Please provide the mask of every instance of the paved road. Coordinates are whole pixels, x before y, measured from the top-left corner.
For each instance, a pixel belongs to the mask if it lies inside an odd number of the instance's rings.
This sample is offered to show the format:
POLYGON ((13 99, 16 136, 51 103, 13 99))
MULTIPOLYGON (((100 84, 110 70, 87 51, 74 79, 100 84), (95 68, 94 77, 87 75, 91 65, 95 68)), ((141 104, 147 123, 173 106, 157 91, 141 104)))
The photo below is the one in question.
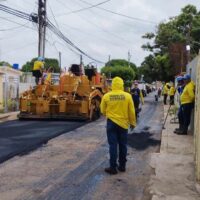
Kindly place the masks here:
MULTIPOLYGON (((148 189, 148 183, 150 176, 154 173, 149 164, 149 156, 151 152, 159 152, 163 113, 163 107, 161 102, 155 102, 153 93, 145 99, 145 104, 143 107, 138 124, 133 133, 128 136, 129 141, 127 169, 126 173, 119 173, 115 176, 111 176, 105 173, 104 169, 108 164, 108 148, 106 136, 105 121, 103 118, 95 122, 90 123, 75 130, 62 135, 52 140, 44 147, 30 153, 24 156, 12 159, 0 166, 0 192, 2 200, 94 200, 108 200, 112 199, 119 200, 123 199, 128 200, 150 200, 150 195, 148 189)), ((48 129, 44 121, 43 129, 48 129)), ((34 128, 38 130, 36 121, 34 128)), ((22 126, 24 130, 24 137, 26 131, 24 126, 22 126)), ((12 127, 12 122, 7 123, 12 127)), ((59 122, 55 122, 59 128, 59 122)), ((22 123, 33 123, 31 122, 19 122, 22 123)), ((15 139, 19 138, 15 134, 15 139)))
POLYGON ((15 121, 10 121, 2 123, 0 123, 0 163, 1 163, 17 155, 21 155, 29 152, 48 142, 48 140, 49 140, 57 136, 67 132, 75 129, 87 123, 83 122, 65 121, 25 121, 13 120, 15 121))

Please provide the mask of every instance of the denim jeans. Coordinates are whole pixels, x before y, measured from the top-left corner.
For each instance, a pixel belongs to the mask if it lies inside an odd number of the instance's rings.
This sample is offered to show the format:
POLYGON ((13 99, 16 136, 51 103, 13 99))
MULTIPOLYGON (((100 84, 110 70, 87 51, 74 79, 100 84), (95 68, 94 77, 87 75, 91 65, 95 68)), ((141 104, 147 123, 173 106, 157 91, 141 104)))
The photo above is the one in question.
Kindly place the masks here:
POLYGON ((119 157, 118 161, 119 161, 119 165, 122 167, 125 167, 126 163, 127 149, 127 138, 128 130, 121 127, 109 119, 107 121, 107 137, 109 146, 110 162, 110 167, 112 168, 116 168, 117 166, 117 158, 119 157), (118 155, 118 148, 119 150, 119 156, 118 155))
POLYGON ((180 127, 183 127, 184 122, 183 115, 183 110, 181 104, 178 111, 178 115, 179 123, 180 127))
POLYGON ((192 103, 186 103, 188 104, 183 104, 181 105, 183 114, 183 121, 184 131, 187 131, 188 129, 188 127, 190 124, 192 110, 194 106, 194 104, 192 103))

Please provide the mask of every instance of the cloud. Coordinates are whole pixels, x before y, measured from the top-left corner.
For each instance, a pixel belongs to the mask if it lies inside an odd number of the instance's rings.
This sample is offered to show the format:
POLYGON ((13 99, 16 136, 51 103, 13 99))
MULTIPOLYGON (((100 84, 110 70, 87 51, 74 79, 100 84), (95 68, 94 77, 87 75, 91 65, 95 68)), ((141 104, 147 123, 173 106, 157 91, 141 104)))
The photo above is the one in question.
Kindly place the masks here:
MULTIPOLYGON (((112 58, 120 58, 127 59, 127 56, 129 49, 132 55, 131 61, 139 65, 148 53, 142 50, 141 46, 146 42, 140 37, 147 32, 154 32, 156 27, 154 24, 134 20, 111 14, 96 8, 78 13, 74 14, 69 14, 70 12, 87 6, 87 5, 78 0, 69 1, 61 0, 48 0, 48 17, 55 25, 55 18, 61 31, 81 49, 82 49, 93 57, 99 60, 107 61, 110 54, 112 58)), ((159 0, 114 0, 116 1, 111 1, 101 6, 102 7, 134 17, 156 22, 157 23, 170 17, 179 14, 182 7, 188 4, 193 4, 200 8, 200 0, 175 0, 171 1, 159 0)), ((35 29, 35 31, 22 26, 21 28, 11 31, 0 32, 0 60, 4 60, 13 63, 19 62, 22 65, 27 61, 37 56, 37 36, 36 26, 29 22, 27 26, 35 29)), ((62 52, 62 60, 63 66, 68 66, 73 63, 79 63, 79 55, 73 53, 65 43, 59 39, 47 29, 47 37, 46 56, 58 58, 58 51, 62 52)), ((36 1, 20 0, 7 0, 4 4, 10 7, 30 13, 34 12, 37 13, 37 5, 36 1)), ((14 27, 18 25, 1 18, 2 17, 8 18, 22 24, 27 23, 25 21, 10 15, 0 12, 0 21, 2 29, 14 27)), ((86 64, 92 60, 84 57, 84 61, 86 64)), ((99 0, 87 1, 94 4, 99 2, 99 0)))

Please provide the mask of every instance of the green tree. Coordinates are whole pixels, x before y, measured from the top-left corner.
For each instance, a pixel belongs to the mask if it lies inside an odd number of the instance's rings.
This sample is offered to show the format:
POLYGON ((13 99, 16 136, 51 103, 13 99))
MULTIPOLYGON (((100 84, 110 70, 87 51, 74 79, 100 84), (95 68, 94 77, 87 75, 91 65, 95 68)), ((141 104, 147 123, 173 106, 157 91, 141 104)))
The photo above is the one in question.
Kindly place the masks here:
POLYGON ((135 77, 135 73, 133 69, 125 66, 126 67, 117 66, 113 67, 109 66, 106 66, 101 69, 101 73, 104 73, 107 78, 113 78, 117 76, 122 78, 124 80, 125 86, 130 86, 132 81, 133 81, 135 77))
POLYGON ((144 78, 144 81, 150 83, 156 80, 163 80, 168 81, 173 80, 173 68, 169 68, 170 64, 169 54, 159 55, 150 54, 149 56, 145 57, 145 59, 144 61, 138 69, 138 74, 139 80, 143 74, 144 78))
POLYGON ((170 18, 167 22, 163 22, 158 25, 155 33, 147 33, 142 37, 146 39, 151 40, 142 46, 143 49, 152 52, 151 56, 146 57, 139 70, 139 74, 144 73, 148 73, 151 80, 155 77, 154 72, 158 78, 162 78, 159 80, 168 80, 172 78, 175 74, 174 66, 173 61, 174 57, 170 53, 170 46, 174 44, 181 44, 186 47, 186 44, 190 44, 191 48, 191 56, 193 57, 197 55, 199 50, 200 45, 200 13, 195 6, 191 5, 187 5, 182 9, 180 15, 170 18), (152 69, 152 63, 154 63, 154 67, 152 69), (149 72, 153 69, 153 73, 149 72))
POLYGON ((0 66, 7 66, 11 67, 12 65, 9 63, 5 61, 0 61, 0 66))
POLYGON ((135 73, 137 71, 137 67, 134 63, 130 62, 130 64, 127 60, 123 59, 112 59, 112 60, 106 63, 105 66, 115 67, 118 66, 125 67, 129 67, 130 66, 134 71, 135 73))
MULTIPOLYGON (((44 68, 47 69, 50 67, 52 67, 55 73, 56 73, 60 72, 59 63, 57 59, 51 58, 45 58, 45 63, 44 68)), ((33 68, 34 63, 37 59, 38 58, 34 58, 30 61, 26 62, 27 63, 22 66, 22 71, 27 72, 31 72, 33 68)))

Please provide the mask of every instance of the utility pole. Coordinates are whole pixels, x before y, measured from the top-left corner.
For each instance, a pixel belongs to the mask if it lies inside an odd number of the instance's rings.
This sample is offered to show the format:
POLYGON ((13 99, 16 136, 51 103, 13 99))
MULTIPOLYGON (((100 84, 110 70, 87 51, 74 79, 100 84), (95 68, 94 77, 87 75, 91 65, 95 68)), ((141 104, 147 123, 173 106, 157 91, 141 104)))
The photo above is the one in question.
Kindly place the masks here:
POLYGON ((130 62, 131 56, 130 51, 128 51, 128 66, 130 69, 130 62))
POLYGON ((84 56, 80 55, 80 73, 81 75, 85 74, 84 71, 83 57, 84 56))
POLYGON ((108 62, 112 61, 111 60, 111 55, 109 55, 108 58, 108 62))
POLYGON ((84 64, 83 63, 83 57, 84 56, 80 55, 80 65, 84 64))
POLYGON ((38 35, 39 39, 38 50, 38 56, 42 56, 43 58, 45 55, 45 43, 46 27, 46 21, 47 17, 46 12, 46 0, 38 0, 38 16, 39 30, 38 35))
POLYGON ((191 24, 192 23, 188 24, 187 28, 187 32, 186 39, 187 40, 186 44, 187 58, 187 64, 190 62, 191 58, 190 54, 190 50, 191 46, 190 48, 191 42, 191 24))
POLYGON ((59 63, 60 73, 60 75, 62 71, 61 64, 61 52, 59 50, 59 63))

